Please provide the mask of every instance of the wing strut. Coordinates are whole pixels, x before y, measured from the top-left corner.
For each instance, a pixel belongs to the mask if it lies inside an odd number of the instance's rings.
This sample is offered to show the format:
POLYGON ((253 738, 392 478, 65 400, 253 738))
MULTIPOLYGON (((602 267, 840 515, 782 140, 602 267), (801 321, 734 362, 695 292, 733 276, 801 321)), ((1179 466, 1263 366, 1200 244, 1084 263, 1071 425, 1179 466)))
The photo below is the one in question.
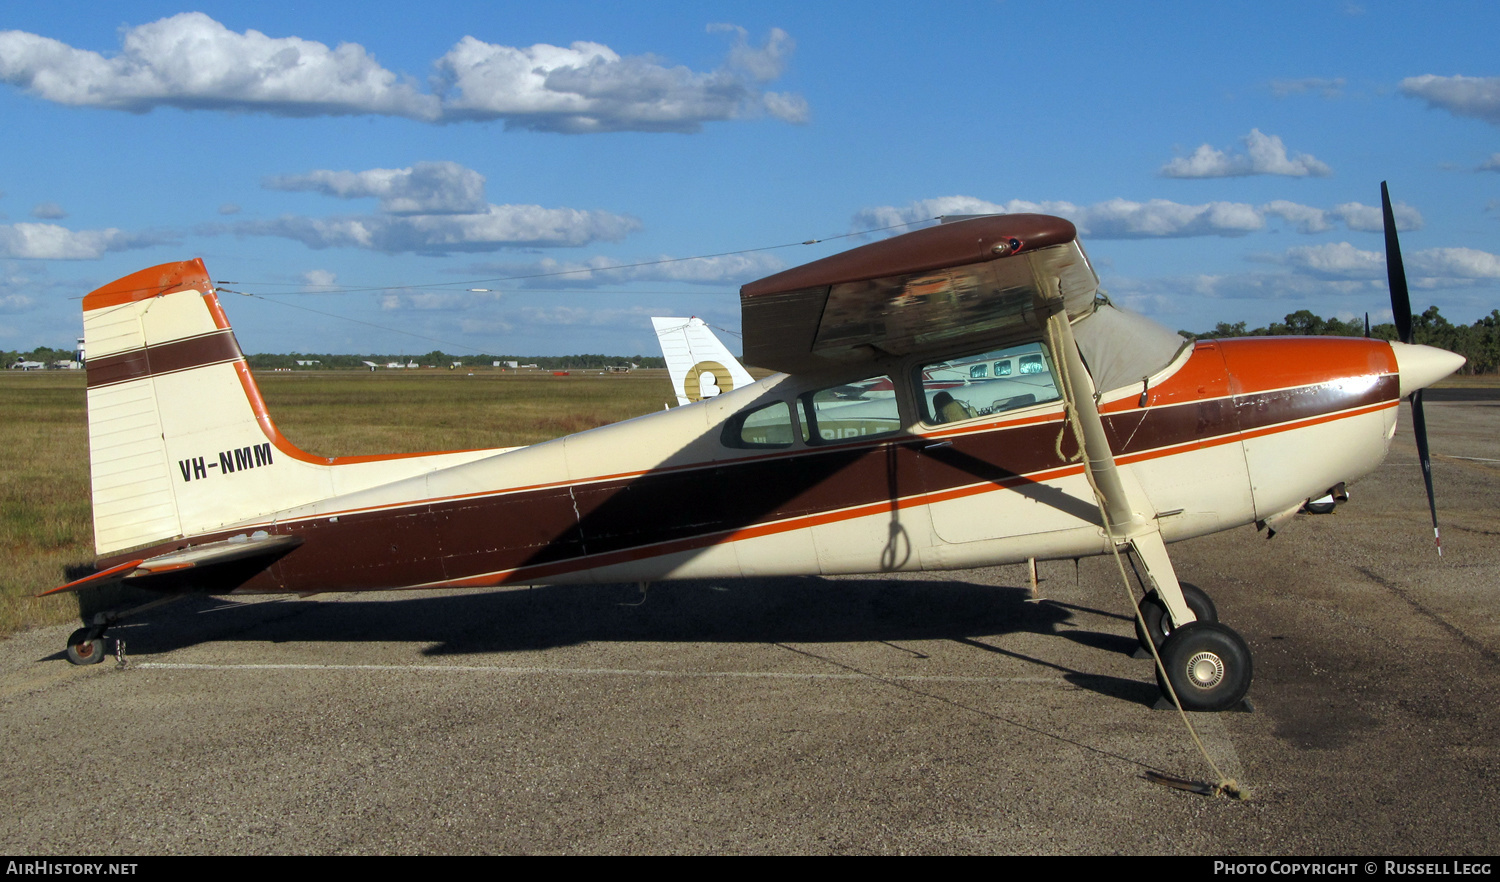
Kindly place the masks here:
POLYGON ((1116 547, 1129 544, 1158 595, 1167 608, 1176 628, 1197 620, 1186 602, 1156 521, 1144 499, 1133 499, 1127 491, 1113 456, 1095 400, 1095 388, 1075 341, 1067 311, 1059 310, 1048 318, 1048 330, 1054 352, 1060 361, 1065 399, 1074 421, 1090 485, 1093 489, 1103 517, 1107 534, 1116 547))

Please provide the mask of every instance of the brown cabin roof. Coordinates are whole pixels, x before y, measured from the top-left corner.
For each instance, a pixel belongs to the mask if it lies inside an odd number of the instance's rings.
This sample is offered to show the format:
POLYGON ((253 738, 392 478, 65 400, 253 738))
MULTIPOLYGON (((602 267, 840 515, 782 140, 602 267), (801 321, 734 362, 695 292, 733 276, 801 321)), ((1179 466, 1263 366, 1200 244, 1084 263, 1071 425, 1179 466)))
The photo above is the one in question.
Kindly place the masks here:
POLYGON ((994 250, 995 246, 1015 240, 1007 254, 1070 242, 1076 239, 1076 226, 1064 218, 1036 214, 1007 214, 981 217, 925 228, 859 247, 793 268, 745 285, 740 289, 743 298, 869 279, 924 272, 942 268, 983 262, 1004 256, 994 250))

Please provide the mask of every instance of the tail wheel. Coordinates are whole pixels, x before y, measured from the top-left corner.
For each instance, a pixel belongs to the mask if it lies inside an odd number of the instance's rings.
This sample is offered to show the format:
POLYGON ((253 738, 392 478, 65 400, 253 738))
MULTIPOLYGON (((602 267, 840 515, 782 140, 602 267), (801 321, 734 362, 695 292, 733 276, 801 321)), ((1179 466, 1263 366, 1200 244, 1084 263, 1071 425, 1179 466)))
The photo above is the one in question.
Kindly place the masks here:
MULTIPOLYGON (((1149 652, 1147 640, 1159 647, 1172 632, 1171 620, 1164 603, 1154 589, 1145 595, 1139 605, 1141 617, 1145 622, 1144 632, 1139 619, 1136 624, 1137 637, 1141 647, 1149 652)), ((1198 622, 1218 622, 1216 606, 1208 595, 1196 586, 1182 582, 1180 586, 1189 608, 1198 622)))
POLYGON ((90 637, 90 628, 79 628, 69 637, 66 652, 68 660, 75 665, 90 665, 102 662, 106 655, 104 637, 90 637))
MULTIPOLYGON (((1201 621, 1187 624, 1169 634, 1159 649, 1166 678, 1186 711, 1221 711, 1230 709, 1241 703, 1247 694, 1252 678, 1252 657, 1247 644, 1234 630, 1216 622, 1201 621)), ((1168 695, 1167 685, 1158 669, 1158 682, 1164 696, 1168 695)))

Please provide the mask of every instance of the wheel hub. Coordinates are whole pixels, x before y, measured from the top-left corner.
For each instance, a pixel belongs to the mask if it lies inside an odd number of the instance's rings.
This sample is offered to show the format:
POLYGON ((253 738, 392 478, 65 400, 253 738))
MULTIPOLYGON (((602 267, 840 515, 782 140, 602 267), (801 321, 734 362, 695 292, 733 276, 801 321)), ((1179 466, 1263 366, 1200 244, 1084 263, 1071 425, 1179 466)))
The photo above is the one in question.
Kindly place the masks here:
POLYGON ((1188 661, 1186 668, 1189 680, 1195 686, 1206 689, 1214 687, 1224 679, 1225 673, 1225 667, 1221 658, 1213 652, 1204 651, 1193 655, 1188 661))

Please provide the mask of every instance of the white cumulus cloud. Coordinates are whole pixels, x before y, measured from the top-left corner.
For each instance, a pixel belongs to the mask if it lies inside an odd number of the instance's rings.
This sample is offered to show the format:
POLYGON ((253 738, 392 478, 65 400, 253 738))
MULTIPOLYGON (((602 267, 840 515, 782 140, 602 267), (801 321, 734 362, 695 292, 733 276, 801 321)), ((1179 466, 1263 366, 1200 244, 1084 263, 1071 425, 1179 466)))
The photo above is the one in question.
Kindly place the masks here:
MULTIPOLYGON (((1331 215, 1344 222, 1349 229, 1370 232, 1379 232, 1384 230, 1383 210, 1378 206, 1368 206, 1355 202, 1339 204, 1331 210, 1331 215)), ((1398 231, 1416 230, 1422 228, 1423 220, 1420 214, 1411 206, 1395 201, 1392 205, 1392 214, 1398 231)))
POLYGON ((165 241, 167 237, 157 234, 131 234, 115 228, 96 230, 73 231, 59 225, 38 223, 17 223, 10 225, 0 225, 0 257, 46 260, 81 260, 96 259, 108 252, 151 246, 165 241))
POLYGON ((1473 117, 1500 126, 1500 77, 1439 76, 1428 74, 1401 80, 1400 89, 1406 95, 1423 99, 1432 107, 1445 110, 1455 115, 1473 117))
POLYGON ((485 212, 461 215, 382 215, 312 218, 287 215, 271 221, 250 221, 219 228, 203 228, 204 233, 222 232, 282 237, 299 241, 310 248, 355 247, 391 254, 407 252, 434 255, 456 252, 483 252, 515 247, 558 247, 581 246, 597 240, 618 241, 641 227, 639 219, 601 211, 541 207, 536 205, 490 205, 485 212))
POLYGON ((492 44, 467 35, 436 63, 447 119, 504 120, 507 127, 573 133, 616 131, 697 131, 703 122, 749 117, 763 112, 791 122, 806 121, 806 104, 799 96, 761 93, 755 84, 779 77, 794 43, 784 31, 773 29, 763 47, 750 47, 744 29, 716 25, 712 30, 730 30, 737 36, 726 64, 715 71, 697 72, 683 66, 669 66, 652 56, 622 56, 603 44, 578 40, 566 47, 539 44, 523 48, 492 44))
POLYGON ((1469 280, 1500 280, 1500 255, 1464 247, 1450 247, 1430 249, 1417 252, 1405 261, 1409 273, 1415 272, 1422 276, 1438 279, 1469 280))
POLYGON ((0 31, 0 79, 42 99, 68 105, 145 112, 161 107, 257 112, 279 116, 382 115, 432 122, 503 120, 507 127, 574 133, 613 131, 697 131, 704 122, 769 116, 795 123, 807 120, 807 101, 796 94, 764 91, 762 85, 781 76, 795 43, 785 31, 772 29, 763 45, 751 45, 744 29, 730 25, 711 25, 710 31, 731 33, 733 40, 724 63, 709 72, 670 65, 651 55, 623 56, 603 44, 580 40, 565 47, 542 44, 515 48, 465 36, 435 62, 430 92, 411 78, 384 68, 367 49, 355 43, 325 44, 293 36, 273 37, 255 30, 235 33, 204 13, 188 12, 122 30, 120 51, 112 55, 76 48, 49 37, 17 30, 0 31))
POLYGON ((1237 236, 1264 228, 1264 217, 1251 204, 1219 202, 1189 205, 1159 199, 1144 202, 1116 199, 1085 206, 1061 201, 1034 202, 1014 200, 1001 204, 971 197, 953 196, 919 201, 905 207, 886 206, 861 210, 853 219, 854 229, 878 229, 903 225, 912 225, 943 215, 1010 213, 1039 213, 1061 216, 1073 221, 1082 234, 1097 238, 1121 239, 1161 237, 1186 237, 1208 235, 1237 236))
MULTIPOLYGON (((997 203, 970 196, 951 196, 920 200, 904 207, 884 206, 863 209, 854 216, 851 227, 856 230, 890 230, 891 235, 944 215, 1038 213, 1062 216, 1074 222, 1082 235, 1102 239, 1171 238, 1202 236, 1240 236, 1266 228, 1267 218, 1280 217, 1302 233, 1324 232, 1339 222, 1354 230, 1382 230, 1381 209, 1348 202, 1331 209, 1321 209, 1280 199, 1257 207, 1246 203, 1216 202, 1194 205, 1158 199, 1142 202, 1114 199, 1085 206, 1063 201, 1032 202, 1020 199, 997 203)), ((1407 204, 1393 204, 1398 231, 1421 228, 1422 216, 1407 204)))
POLYGON ((447 254, 454 252, 483 252, 515 247, 577 247, 596 241, 618 241, 640 228, 641 222, 634 217, 605 211, 486 203, 483 175, 453 162, 419 162, 409 168, 354 171, 319 170, 299 175, 272 176, 263 183, 268 189, 317 192, 343 199, 378 198, 379 214, 320 217, 284 215, 278 219, 204 225, 199 231, 206 235, 225 233, 291 238, 312 248, 353 247, 389 253, 447 254))
MULTIPOLYGON (((1383 214, 1380 206, 1368 206, 1357 202, 1343 203, 1331 209, 1320 209, 1283 200, 1275 200, 1260 207, 1266 215, 1279 217, 1293 225, 1301 233, 1315 233, 1331 230, 1337 221, 1352 230, 1371 232, 1383 231, 1383 214)), ((1422 228, 1424 222, 1420 212, 1403 202, 1395 202, 1392 207, 1393 217, 1398 231, 1409 231, 1422 228)))
POLYGON ((1323 277, 1370 279, 1386 277, 1384 252, 1360 250, 1346 241, 1314 246, 1300 246, 1289 249, 1281 256, 1270 260, 1323 277))
POLYGON ((334 272, 320 269, 306 271, 300 275, 304 290, 316 292, 328 290, 337 286, 337 277, 334 272))
POLYGON ((500 292, 441 291, 429 292, 406 292, 387 292, 380 297, 379 306, 382 311, 400 311, 405 310, 428 311, 461 311, 498 302, 502 296, 500 292))
POLYGON ((1191 156, 1174 159, 1161 167, 1160 174, 1166 177, 1183 178, 1201 178, 1257 175, 1306 176, 1327 176, 1333 173, 1330 167, 1308 154, 1287 155, 1287 150, 1280 137, 1261 133, 1257 128, 1243 138, 1246 150, 1242 153, 1220 151, 1207 144, 1201 145, 1191 156))
POLYGON ((785 264, 776 257, 762 253, 685 258, 659 257, 629 262, 598 256, 581 261, 561 261, 547 257, 530 263, 486 264, 463 269, 466 274, 500 274, 528 289, 587 288, 637 282, 680 282, 711 285, 739 285, 785 269, 785 264))
MULTIPOLYGON (((1480 250, 1463 247, 1448 247, 1420 250, 1402 256, 1409 284, 1425 288, 1468 285, 1500 281, 1500 256, 1480 250)), ((1354 280, 1385 280, 1387 275, 1384 251, 1365 251, 1346 242, 1313 246, 1302 246, 1289 249, 1281 255, 1265 256, 1259 259, 1284 265, 1320 278, 1354 280)))
POLYGON ((346 115, 371 113, 434 121, 440 114, 439 101, 381 66, 361 45, 345 43, 331 49, 324 44, 295 37, 273 38, 255 30, 235 33, 203 13, 189 12, 123 30, 121 50, 111 57, 68 46, 56 40, 21 31, 0 31, 0 78, 43 99, 63 104, 144 112, 163 106, 191 109, 256 110, 284 116, 346 115))
POLYGON ((318 170, 301 175, 282 175, 267 179, 264 186, 270 189, 286 191, 312 191, 347 199, 374 197, 380 200, 379 209, 387 214, 469 214, 484 211, 486 207, 484 188, 485 178, 477 172, 453 162, 419 162, 406 169, 373 169, 359 172, 318 170))
POLYGON ((1279 217, 1291 224, 1301 233, 1318 233, 1332 228, 1329 211, 1284 200, 1275 200, 1262 206, 1261 210, 1270 216, 1279 217))

